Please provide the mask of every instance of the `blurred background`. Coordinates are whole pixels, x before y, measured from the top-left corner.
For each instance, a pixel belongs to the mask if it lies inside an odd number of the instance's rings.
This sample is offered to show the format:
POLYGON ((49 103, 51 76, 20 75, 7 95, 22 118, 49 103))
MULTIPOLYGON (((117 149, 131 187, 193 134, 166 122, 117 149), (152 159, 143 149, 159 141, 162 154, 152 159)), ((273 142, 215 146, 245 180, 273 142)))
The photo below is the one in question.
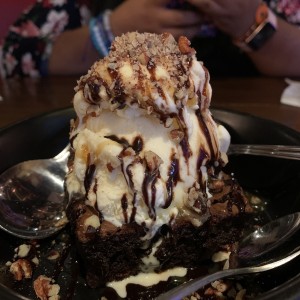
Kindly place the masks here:
POLYGON ((12 24, 14 21, 27 6, 35 2, 33 1, 35 0, 10 0, 8 1, 4 0, 0 0, 0 16, 1 20, 0 25, 0 40, 1 42, 7 32, 10 24, 12 24))

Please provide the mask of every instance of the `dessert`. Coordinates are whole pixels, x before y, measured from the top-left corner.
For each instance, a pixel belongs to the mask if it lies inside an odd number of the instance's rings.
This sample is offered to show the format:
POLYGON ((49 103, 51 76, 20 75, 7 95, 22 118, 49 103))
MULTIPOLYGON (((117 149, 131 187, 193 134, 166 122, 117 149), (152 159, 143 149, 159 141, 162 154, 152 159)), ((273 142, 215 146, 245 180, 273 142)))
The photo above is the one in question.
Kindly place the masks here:
POLYGON ((148 272, 181 276, 186 274, 183 268, 199 266, 210 255, 222 246, 233 243, 240 238, 243 226, 252 210, 241 188, 232 176, 225 174, 223 168, 227 162, 226 152, 231 139, 225 128, 215 122, 209 109, 212 91, 209 81, 209 74, 203 64, 196 59, 195 52, 187 38, 179 37, 178 44, 171 35, 166 33, 161 35, 132 32, 116 38, 107 57, 96 62, 78 82, 73 102, 77 117, 72 123, 70 135, 71 151, 65 184, 70 203, 67 213, 76 242, 76 246, 82 259, 88 284, 95 287, 148 272))

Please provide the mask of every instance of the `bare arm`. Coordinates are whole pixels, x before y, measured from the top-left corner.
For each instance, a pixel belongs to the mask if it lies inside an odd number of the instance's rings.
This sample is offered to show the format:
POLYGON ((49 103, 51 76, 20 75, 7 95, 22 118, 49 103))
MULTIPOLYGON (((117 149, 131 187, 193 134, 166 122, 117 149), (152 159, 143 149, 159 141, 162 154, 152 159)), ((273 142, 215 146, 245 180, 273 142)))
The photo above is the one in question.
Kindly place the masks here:
POLYGON ((91 42, 89 30, 88 26, 83 26, 83 27, 76 29, 63 32, 57 39, 54 43, 48 66, 49 74, 63 75, 66 74, 81 74, 85 73, 96 60, 99 59, 99 55, 94 47, 91 42))
POLYGON ((291 25, 284 21, 278 18, 278 30, 273 36, 262 48, 257 51, 248 53, 250 57, 257 67, 263 74, 275 76, 279 76, 300 77, 300 29, 295 26, 291 25))
MULTIPOLYGON (((1 68, 3 72, 1 72, 4 77, 27 77, 25 76, 35 77, 48 74, 48 65, 49 59, 52 60, 51 53, 51 49, 55 40, 57 39, 61 40, 60 36, 65 30, 75 32, 81 27, 81 19, 79 7, 74 0, 58 1, 40 1, 36 0, 32 6, 28 7, 11 26, 3 42, 0 60, 1 68)), ((73 68, 79 64, 83 63, 82 58, 78 63, 66 55, 56 63, 58 69, 53 68, 54 72, 61 73, 60 64, 62 67, 65 59, 70 58, 67 62, 71 61, 73 68)), ((69 49, 70 43, 74 44, 77 48, 79 45, 75 39, 71 41, 67 37, 64 43, 65 47, 55 47, 59 52, 64 53, 69 49)), ((51 63, 51 67, 56 65, 51 63)), ((82 43, 86 43, 85 39, 82 43)))
MULTIPOLYGON (((200 20, 198 13, 185 11, 167 9, 166 6, 169 0, 126 0, 112 12, 110 20, 112 31, 115 36, 120 35, 128 31, 138 31, 142 32, 146 31, 158 33, 167 32, 171 32, 176 38, 183 34, 190 38, 197 34, 199 26, 200 20)), ((86 25, 82 27, 71 31, 64 31, 55 41, 49 62, 49 74, 79 74, 85 72, 99 57, 99 55, 93 46, 90 38, 89 29, 86 25)))
POLYGON ((191 39, 193 37, 199 32, 199 24, 201 24, 201 18, 198 12, 169 9, 166 7, 170 0, 126 0, 118 7, 114 11, 111 16, 111 24, 112 30, 115 35, 119 35, 125 32, 133 31, 158 33, 169 32, 177 39, 180 35, 184 35, 191 39))
MULTIPOLYGON (((247 53, 257 68, 262 74, 274 76, 300 76, 300 29, 294 25, 289 24, 285 21, 277 17, 278 21, 278 27, 277 31, 259 50, 247 53)), ((203 13, 208 16, 213 23, 222 31, 234 39, 242 36, 255 21, 255 12, 257 7, 260 2, 259 0, 187 0, 192 4, 198 8, 203 13)))
MULTIPOLYGON (((5 40, 0 59, 4 77, 25 76, 36 77, 40 75, 54 74, 61 75, 84 73, 100 56, 92 44, 88 25, 82 26, 79 8, 74 0, 45 2, 36 0, 34 6, 24 12, 11 28, 8 36, 5 40)), ((112 12, 110 21, 112 30, 115 36, 128 31, 146 31, 158 33, 169 32, 176 36, 185 35, 191 38, 197 33, 201 19, 198 12, 192 12, 169 9, 166 7, 170 0, 126 0, 112 12)), ((99 29, 103 26, 99 21, 94 28, 99 29)))

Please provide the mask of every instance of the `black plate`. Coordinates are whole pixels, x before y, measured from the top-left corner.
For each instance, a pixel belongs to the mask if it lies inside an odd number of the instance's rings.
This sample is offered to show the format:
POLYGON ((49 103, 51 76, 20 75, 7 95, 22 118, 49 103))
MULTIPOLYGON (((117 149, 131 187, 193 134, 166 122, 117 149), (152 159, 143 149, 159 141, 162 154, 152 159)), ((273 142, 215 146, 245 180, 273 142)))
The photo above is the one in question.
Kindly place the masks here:
MULTIPOLYGON (((275 218, 279 216, 300 210, 300 162, 269 158, 244 156, 231 157, 228 167, 228 172, 233 172, 238 180, 245 189, 258 194, 268 201, 265 210, 266 218, 275 218)), ((74 115, 74 111, 70 108, 39 116, 0 130, 0 173, 12 165, 24 160, 53 157, 67 144, 70 120, 74 115)), ((224 124, 231 134, 233 143, 279 144, 294 145, 300 145, 300 133, 276 123, 248 115, 222 110, 212 109, 213 115, 216 120, 224 124)), ((246 285, 248 292, 255 291, 261 291, 260 299, 300 299, 300 258, 287 265, 287 266, 255 276, 253 275, 246 278, 246 285)), ((45 258, 46 265, 37 267, 35 272, 38 273, 43 267, 43 272, 52 272, 62 287, 64 295, 62 299, 99 299, 99 291, 95 291, 86 287, 84 282, 80 275, 74 279, 74 275, 81 271, 79 266, 72 261, 72 256, 66 259, 67 253, 63 251, 61 260, 58 260, 55 264, 45 258), (63 265, 64 271, 60 272, 63 265), (75 292, 76 296, 70 297, 75 292)), ((16 290, 26 296, 35 299, 31 288, 32 282, 28 280, 18 284, 9 279, 9 275, 4 263, 13 259, 14 248, 20 245, 23 241, 0 231, 0 300, 26 299, 15 294, 12 290, 16 290)), ((52 238, 40 243, 40 256, 46 256, 53 247, 52 238)), ((58 247, 69 243, 68 237, 62 233, 54 238, 58 247)), ((299 241, 300 235, 296 235, 290 242, 294 243, 299 241)), ((74 247, 69 247, 67 251, 72 252, 74 247)))

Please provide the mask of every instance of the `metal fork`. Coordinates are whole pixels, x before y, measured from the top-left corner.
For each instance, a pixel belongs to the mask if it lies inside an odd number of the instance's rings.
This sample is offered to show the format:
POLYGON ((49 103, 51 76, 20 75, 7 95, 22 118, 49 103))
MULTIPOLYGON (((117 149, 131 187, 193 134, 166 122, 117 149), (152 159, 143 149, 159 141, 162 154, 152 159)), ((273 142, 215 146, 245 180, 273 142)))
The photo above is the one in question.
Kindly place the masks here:
POLYGON ((231 269, 222 270, 203 277, 199 279, 194 279, 174 288, 167 292, 154 299, 157 300, 180 300, 198 290, 208 284, 217 280, 222 279, 228 277, 236 277, 234 276, 249 274, 262 272, 270 270, 286 264, 300 255, 300 251, 298 247, 291 254, 287 256, 276 261, 259 266, 246 267, 231 269))
POLYGON ((264 156, 280 158, 298 160, 300 160, 300 146, 275 145, 262 145, 240 144, 231 144, 227 153, 229 155, 237 155, 242 154, 260 156, 264 156))

